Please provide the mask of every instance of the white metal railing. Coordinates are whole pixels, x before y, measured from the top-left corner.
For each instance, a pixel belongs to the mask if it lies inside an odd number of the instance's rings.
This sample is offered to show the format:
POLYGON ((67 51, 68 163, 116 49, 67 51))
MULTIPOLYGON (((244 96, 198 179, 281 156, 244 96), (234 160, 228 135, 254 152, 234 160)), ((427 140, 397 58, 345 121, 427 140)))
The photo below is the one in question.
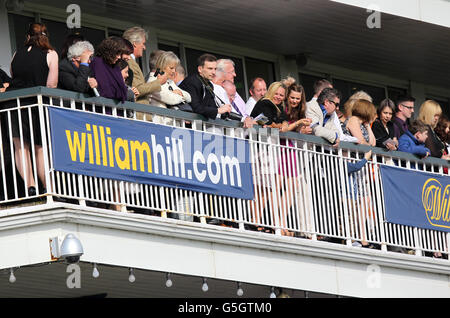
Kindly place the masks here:
POLYGON ((412 250, 419 255, 425 252, 437 252, 448 253, 449 233, 389 223, 385 222, 385 214, 380 169, 381 165, 393 165, 395 161, 406 169, 427 171, 438 174, 444 174, 443 167, 438 162, 418 160, 411 156, 398 157, 389 152, 374 152, 372 159, 357 173, 348 175, 347 162, 362 159, 364 147, 334 149, 323 143, 317 143, 319 139, 292 134, 278 135, 277 131, 264 129, 245 130, 221 121, 202 121, 194 116, 168 110, 158 114, 174 127, 223 134, 233 137, 249 139, 255 196, 255 200, 246 200, 179 189, 73 174, 54 170, 53 165, 48 111, 49 107, 68 107, 79 112, 96 112, 105 116, 122 117, 132 123, 140 120, 151 121, 152 114, 146 112, 143 119, 138 119, 137 113, 143 109, 138 104, 133 112, 127 111, 125 107, 107 100, 60 96, 37 93, 37 101, 24 106, 25 96, 13 97, 14 107, 1 110, 0 150, 1 178, 0 183, 1 205, 10 204, 10 208, 14 208, 14 203, 32 199, 26 190, 30 185, 30 180, 42 180, 47 185, 38 187, 36 197, 44 198, 51 204, 55 198, 64 199, 67 204, 92 205, 123 211, 160 211, 164 217, 171 213, 182 219, 207 223, 211 218, 231 222, 240 229, 264 227, 273 229, 277 236, 291 232, 312 240, 329 237, 341 240, 349 246, 356 240, 379 244, 384 251, 390 246, 412 250), (31 132, 38 127, 42 138, 42 156, 39 157, 40 147, 35 146, 35 134, 30 135, 30 158, 39 158, 31 160, 31 170, 26 170, 27 152, 14 150, 25 149, 26 142, 22 130, 23 125, 29 125, 31 132), (12 138, 14 124, 19 124, 20 137, 12 138), (39 167, 43 167, 44 172, 41 176, 39 167))

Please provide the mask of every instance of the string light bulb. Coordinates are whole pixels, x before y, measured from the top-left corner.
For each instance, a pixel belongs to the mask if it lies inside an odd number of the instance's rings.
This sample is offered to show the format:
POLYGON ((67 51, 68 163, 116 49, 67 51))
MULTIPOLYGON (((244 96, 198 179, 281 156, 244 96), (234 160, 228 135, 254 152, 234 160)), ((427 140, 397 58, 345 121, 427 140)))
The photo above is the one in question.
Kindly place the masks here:
POLYGON ((130 268, 129 271, 129 277, 128 279, 130 283, 131 283, 135 282, 136 278, 135 277, 133 268, 130 268))
POLYGON ((207 282, 206 283, 206 278, 203 278, 202 290, 203 292, 207 292, 209 288, 207 282))
POLYGON ((241 282, 238 282, 237 296, 241 297, 242 295, 243 297, 244 292, 242 288, 242 286, 241 282))
POLYGON ((97 265, 98 264, 94 263, 93 268, 92 275, 94 278, 98 278, 99 276, 99 272, 98 270, 97 265))
POLYGON ((14 274, 14 271, 11 267, 10 271, 10 275, 9 280, 10 283, 14 283, 16 282, 16 278, 14 274))
POLYGON ((276 288, 272 287, 271 288, 270 298, 276 298, 275 289, 276 288))
POLYGON ((173 283, 171 279, 171 277, 170 273, 167 273, 166 276, 166 287, 168 287, 168 288, 172 287, 173 283))

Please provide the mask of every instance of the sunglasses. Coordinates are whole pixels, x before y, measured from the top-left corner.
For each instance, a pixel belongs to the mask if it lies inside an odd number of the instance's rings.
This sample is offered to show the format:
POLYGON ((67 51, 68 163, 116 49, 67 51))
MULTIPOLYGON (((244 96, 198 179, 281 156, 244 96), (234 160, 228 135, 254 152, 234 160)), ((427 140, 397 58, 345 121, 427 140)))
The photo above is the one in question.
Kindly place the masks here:
POLYGON ((328 101, 332 103, 337 107, 341 106, 340 105, 340 103, 337 103, 331 100, 328 101))

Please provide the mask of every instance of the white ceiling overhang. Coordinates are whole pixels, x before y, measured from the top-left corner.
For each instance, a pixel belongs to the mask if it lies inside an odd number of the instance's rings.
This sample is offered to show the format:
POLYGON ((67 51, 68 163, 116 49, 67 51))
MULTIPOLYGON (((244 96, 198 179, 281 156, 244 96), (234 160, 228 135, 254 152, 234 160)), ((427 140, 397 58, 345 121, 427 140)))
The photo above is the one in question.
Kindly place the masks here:
MULTIPOLYGON (((81 12, 109 18, 129 21, 163 30, 204 38, 209 40, 266 52, 285 55, 305 54, 308 60, 358 71, 374 73, 445 88, 450 70, 450 28, 428 22, 431 15, 442 17, 450 15, 450 10, 445 11, 450 2, 439 0, 428 0, 422 15, 418 16, 416 5, 423 5, 424 1, 416 0, 399 0, 411 4, 404 7, 403 16, 386 13, 380 13, 379 28, 369 28, 372 13, 357 0, 340 1, 314 0, 201 0, 158 0, 113 0, 93 1, 81 0, 76 2, 81 8, 81 12), (353 4, 349 5, 338 2, 343 2, 353 4)), ((64 10, 73 0, 42 0, 39 4, 51 6, 64 10)), ((386 12, 397 13, 395 10, 386 8, 386 12)), ((392 5, 388 8, 398 8, 392 5)), ((379 2, 369 1, 374 4, 379 2)))

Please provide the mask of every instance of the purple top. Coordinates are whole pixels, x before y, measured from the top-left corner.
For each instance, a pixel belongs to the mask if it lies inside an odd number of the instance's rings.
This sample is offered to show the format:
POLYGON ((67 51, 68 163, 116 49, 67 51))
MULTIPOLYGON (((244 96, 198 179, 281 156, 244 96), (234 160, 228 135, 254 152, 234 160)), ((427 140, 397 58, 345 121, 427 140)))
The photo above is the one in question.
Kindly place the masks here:
POLYGON ((90 63, 91 75, 93 77, 97 80, 99 93, 102 97, 114 99, 117 99, 123 102, 127 100, 127 92, 128 90, 121 73, 120 69, 118 65, 110 65, 105 62, 101 57, 94 57, 93 61, 90 63))
POLYGON ((394 138, 395 136, 398 140, 406 131, 410 130, 406 121, 404 121, 396 116, 392 119, 393 125, 394 138))

